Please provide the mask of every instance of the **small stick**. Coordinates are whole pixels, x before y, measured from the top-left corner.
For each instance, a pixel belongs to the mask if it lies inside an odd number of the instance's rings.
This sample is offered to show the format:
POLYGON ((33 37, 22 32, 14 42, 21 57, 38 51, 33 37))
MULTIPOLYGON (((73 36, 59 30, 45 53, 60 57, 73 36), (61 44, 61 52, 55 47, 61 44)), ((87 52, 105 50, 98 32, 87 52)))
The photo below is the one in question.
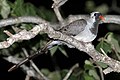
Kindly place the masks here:
POLYGON ((17 64, 16 64, 9 69, 8 72, 10 72, 16 69, 22 65, 26 63, 30 60, 36 57, 41 54, 45 53, 45 50, 46 52, 48 45, 54 40, 50 40, 42 49, 38 51, 34 54, 33 54, 28 57, 27 57, 19 63, 17 64))
POLYGON ((79 66, 80 65, 76 64, 75 65, 71 67, 69 71, 66 75, 63 80, 68 80, 68 79, 71 75, 73 72, 73 70, 79 66))

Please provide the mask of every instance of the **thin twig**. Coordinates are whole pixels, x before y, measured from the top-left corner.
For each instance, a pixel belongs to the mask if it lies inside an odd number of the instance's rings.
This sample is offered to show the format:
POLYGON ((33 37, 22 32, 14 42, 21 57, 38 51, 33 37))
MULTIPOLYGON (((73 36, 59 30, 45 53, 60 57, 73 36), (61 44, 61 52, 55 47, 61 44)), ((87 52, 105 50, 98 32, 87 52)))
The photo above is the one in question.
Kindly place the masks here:
POLYGON ((75 65, 71 67, 69 71, 63 79, 64 80, 68 80, 68 79, 73 72, 73 70, 79 66, 78 63, 76 64, 75 65))
POLYGON ((103 69, 95 62, 97 61, 93 61, 90 57, 90 60, 91 62, 96 64, 95 68, 96 66, 99 70, 101 78, 101 80, 104 80, 103 69))
POLYGON ((65 4, 68 0, 53 0, 54 4, 53 2, 52 8, 57 7, 59 8, 60 7, 65 4))
POLYGON ((30 76, 28 75, 26 75, 25 80, 30 80, 30 76))
POLYGON ((104 50, 101 48, 100 47, 101 52, 106 56, 108 57, 104 50))
MULTIPOLYGON (((25 72, 27 76, 31 77, 35 77, 35 78, 39 79, 41 78, 36 76, 40 76, 38 75, 37 75, 35 70, 25 65, 22 65, 21 67, 24 72, 25 72)), ((3 59, 7 59, 6 60, 15 64, 19 63, 21 60, 21 58, 13 57, 14 56, 10 56, 6 58, 3 59)))
POLYGON ((101 80, 104 80, 103 70, 98 64, 97 67, 98 67, 100 72, 101 80))
POLYGON ((31 56, 27 57, 19 63, 17 64, 16 64, 9 69, 8 72, 12 71, 16 69, 22 65, 26 63, 30 60, 36 57, 41 54, 45 53, 47 49, 47 47, 52 41, 51 39, 45 46, 34 54, 30 55, 31 56))
POLYGON ((119 53, 116 48, 115 46, 117 45, 113 45, 112 47, 115 53, 118 60, 120 61, 120 57, 119 53))
MULTIPOLYGON (((49 79, 42 74, 42 73, 31 59, 30 61, 31 65, 37 72, 44 80, 48 80, 49 79)), ((26 57, 30 57, 29 56, 25 48, 22 48, 23 51, 26 57)))
POLYGON ((55 6, 54 11, 60 23, 61 22, 63 21, 63 19, 58 8, 56 8, 55 6))
POLYGON ((64 3, 65 5, 65 2, 69 1, 67 0, 53 0, 54 2, 52 6, 53 9, 60 23, 62 24, 63 20, 63 18, 60 13, 59 9, 64 3))

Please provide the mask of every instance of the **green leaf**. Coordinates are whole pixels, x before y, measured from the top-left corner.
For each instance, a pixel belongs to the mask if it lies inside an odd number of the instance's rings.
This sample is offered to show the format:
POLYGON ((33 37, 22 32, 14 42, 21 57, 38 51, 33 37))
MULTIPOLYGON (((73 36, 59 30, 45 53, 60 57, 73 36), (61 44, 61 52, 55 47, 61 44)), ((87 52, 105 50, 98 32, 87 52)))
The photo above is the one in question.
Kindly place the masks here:
POLYGON ((86 60, 85 61, 85 65, 84 66, 85 70, 93 69, 95 67, 93 65, 90 61, 86 60))
POLYGON ((97 73, 96 70, 89 70, 89 75, 94 77, 95 79, 96 80, 100 80, 100 78, 97 73))
POLYGON ((54 54, 57 50, 58 48, 58 44, 57 46, 53 46, 53 47, 49 49, 52 57, 54 54))
POLYGON ((61 76, 59 72, 57 71, 53 72, 51 72, 48 77, 50 80, 61 80, 61 76))
POLYGON ((66 69, 63 69, 61 72, 61 77, 64 78, 68 72, 70 70, 66 69))
POLYGON ((85 64, 88 65, 93 65, 89 60, 85 60, 85 64))
POLYGON ((112 49, 113 49, 118 52, 120 53, 120 47, 117 39, 114 38, 113 33, 110 33, 107 38, 107 42, 110 44, 111 44, 112 49))
POLYGON ((48 76, 50 73, 51 72, 47 69, 41 69, 41 71, 44 75, 48 76))
POLYGON ((7 18, 10 12, 10 7, 6 0, 0 0, 0 6, 1 8, 0 13, 3 18, 7 18))
POLYGON ((86 73, 84 73, 83 77, 84 75, 84 80, 96 80, 94 78, 86 73))
POLYGON ((101 52, 100 48, 102 48, 105 52, 106 54, 111 52, 112 50, 111 45, 103 41, 102 41, 96 46, 96 50, 100 52, 101 52))
POLYGON ((23 29, 29 30, 33 28, 31 27, 34 25, 30 24, 23 24, 25 23, 21 24, 20 28, 23 29))
POLYGON ((64 48, 60 47, 57 48, 63 53, 61 54, 64 54, 67 58, 68 56, 64 48))
POLYGON ((37 15, 35 10, 36 10, 34 5, 30 3, 26 3, 24 7, 25 7, 25 9, 26 15, 30 15, 35 16, 37 15))
POLYGON ((29 15, 30 17, 30 15, 34 16, 38 15, 36 13, 36 9, 34 5, 30 3, 24 3, 24 0, 16 0, 13 7, 13 4, 12 7, 12 15, 17 16, 21 16, 26 15, 24 16, 29 15))
POLYGON ((108 66, 108 65, 102 62, 96 62, 97 64, 103 68, 107 68, 108 66))
POLYGON ((39 7, 41 8, 37 9, 36 14, 37 12, 37 15, 48 21, 52 21, 52 22, 56 21, 56 17, 53 11, 47 10, 47 9, 43 7, 39 7))
POLYGON ((3 41, 7 39, 5 38, 9 37, 3 32, 4 30, 2 27, 0 30, 0 41, 3 41))
POLYGON ((17 16, 21 16, 25 14, 24 9, 25 9, 24 6, 24 0, 16 0, 13 6, 12 7, 12 15, 17 16))

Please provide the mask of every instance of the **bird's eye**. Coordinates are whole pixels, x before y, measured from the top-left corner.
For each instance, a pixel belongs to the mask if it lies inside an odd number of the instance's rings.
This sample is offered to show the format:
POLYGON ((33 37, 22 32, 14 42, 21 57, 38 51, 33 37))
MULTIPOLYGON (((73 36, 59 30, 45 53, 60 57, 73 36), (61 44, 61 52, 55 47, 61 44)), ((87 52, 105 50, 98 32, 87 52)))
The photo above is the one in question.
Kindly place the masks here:
POLYGON ((94 16, 97 16, 97 13, 95 13, 94 16))

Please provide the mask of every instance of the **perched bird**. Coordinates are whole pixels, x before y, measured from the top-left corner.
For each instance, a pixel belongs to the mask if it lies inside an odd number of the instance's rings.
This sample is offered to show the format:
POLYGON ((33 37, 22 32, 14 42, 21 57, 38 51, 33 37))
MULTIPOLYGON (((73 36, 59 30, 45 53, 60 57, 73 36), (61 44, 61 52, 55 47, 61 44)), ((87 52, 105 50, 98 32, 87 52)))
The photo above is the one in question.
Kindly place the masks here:
MULTIPOLYGON (((89 16, 89 18, 87 19, 81 19, 74 21, 67 25, 61 28, 59 31, 67 35, 71 36, 80 41, 85 42, 91 42, 96 38, 98 31, 98 26, 101 20, 104 21, 104 18, 100 12, 92 12, 89 16)), ((64 43, 60 41, 54 41, 48 46, 51 47, 56 44, 60 45, 60 44, 64 43)), ((69 47, 71 46, 69 45, 68 45, 69 47)), ((65 42, 64 44, 66 44, 65 42)))
MULTIPOLYGON (((89 17, 88 19, 82 19, 76 20, 65 26, 58 30, 61 32, 69 36, 71 36, 80 41, 85 42, 91 42, 96 38, 98 31, 98 26, 101 20, 104 20, 104 18, 100 12, 92 12, 89 17)), ((28 57, 19 63, 11 67, 8 71, 11 71, 17 68, 28 61, 32 59, 36 56, 40 55, 41 52, 41 55, 44 51, 45 50, 50 48, 54 45, 57 44, 61 45, 59 44, 67 44, 69 47, 73 47, 72 46, 68 44, 61 41, 55 41, 51 42, 48 46, 47 44, 47 48, 46 46, 42 49, 39 51, 38 51, 34 54, 28 57)))

